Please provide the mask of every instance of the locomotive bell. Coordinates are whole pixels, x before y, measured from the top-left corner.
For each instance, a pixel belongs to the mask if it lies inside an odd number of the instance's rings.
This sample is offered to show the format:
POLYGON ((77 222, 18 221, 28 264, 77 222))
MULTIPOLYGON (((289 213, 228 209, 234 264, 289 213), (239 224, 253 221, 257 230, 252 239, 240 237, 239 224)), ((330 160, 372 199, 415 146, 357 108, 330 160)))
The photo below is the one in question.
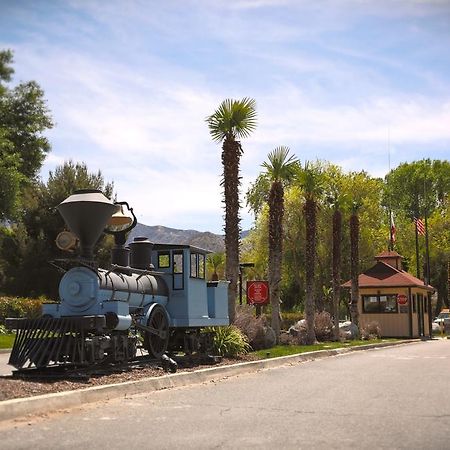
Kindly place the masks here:
POLYGON ((124 214, 122 205, 121 204, 118 208, 117 212, 114 213, 109 220, 107 224, 108 226, 115 227, 119 227, 121 228, 129 225, 133 222, 133 218, 124 214))
POLYGON ((117 206, 112 203, 100 190, 90 189, 75 190, 75 192, 57 206, 58 210, 68 227, 75 235, 79 239, 81 251, 81 257, 89 260, 93 260, 93 248, 111 217, 117 210, 117 206))

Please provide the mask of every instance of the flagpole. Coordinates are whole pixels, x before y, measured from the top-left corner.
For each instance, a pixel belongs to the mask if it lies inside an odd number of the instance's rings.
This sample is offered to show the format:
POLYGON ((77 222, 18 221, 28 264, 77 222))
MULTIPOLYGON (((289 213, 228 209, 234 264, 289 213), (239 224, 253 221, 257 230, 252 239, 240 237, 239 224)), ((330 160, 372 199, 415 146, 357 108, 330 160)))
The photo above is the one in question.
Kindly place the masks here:
POLYGON ((416 255, 416 276, 419 280, 420 278, 420 269, 419 252, 419 248, 418 229, 416 220, 414 220, 415 230, 415 235, 416 255))
POLYGON ((429 285, 430 283, 430 267, 429 248, 428 227, 428 213, 427 209, 428 209, 427 197, 426 184, 426 180, 424 180, 424 188, 425 206, 424 210, 425 226, 425 248, 426 256, 425 254, 426 260, 426 284, 429 285))

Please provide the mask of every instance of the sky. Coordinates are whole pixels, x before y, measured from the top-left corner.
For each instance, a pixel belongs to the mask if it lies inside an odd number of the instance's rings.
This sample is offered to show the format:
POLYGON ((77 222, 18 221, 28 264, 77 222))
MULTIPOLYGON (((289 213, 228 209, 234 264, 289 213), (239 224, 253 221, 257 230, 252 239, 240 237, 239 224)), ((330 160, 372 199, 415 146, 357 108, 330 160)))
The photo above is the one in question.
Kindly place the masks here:
POLYGON ((0 47, 14 50, 15 83, 34 79, 42 86, 56 126, 46 134, 53 146, 40 173, 45 182, 50 171, 67 161, 85 162, 91 172, 101 171, 106 181, 113 181, 119 201, 128 201, 142 224, 222 233, 223 229, 221 146, 211 139, 205 120, 226 99, 255 98, 259 124, 251 136, 241 141, 244 152, 241 161, 242 189, 242 229, 251 228, 253 217, 245 206, 245 192, 261 171, 269 152, 279 145, 288 146, 302 163, 318 159, 335 163, 347 171, 365 171, 380 178, 401 163, 425 158, 450 159, 450 0, 145 0, 32 0, 0 0, 0 47))

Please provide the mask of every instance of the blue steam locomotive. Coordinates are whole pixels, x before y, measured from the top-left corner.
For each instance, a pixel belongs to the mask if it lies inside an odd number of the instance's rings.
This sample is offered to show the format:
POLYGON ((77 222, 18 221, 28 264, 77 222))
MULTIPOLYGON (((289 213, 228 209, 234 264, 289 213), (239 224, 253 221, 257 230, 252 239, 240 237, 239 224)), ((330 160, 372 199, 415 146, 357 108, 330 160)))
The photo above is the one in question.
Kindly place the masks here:
POLYGON ((44 367, 58 365, 87 365, 105 362, 123 362, 135 357, 139 341, 143 341, 143 346, 152 357, 159 358, 169 349, 191 352, 208 346, 208 333, 200 332, 203 327, 228 325, 228 283, 224 281, 206 282, 205 263, 207 251, 190 245, 154 244, 145 238, 139 237, 126 246, 126 234, 137 222, 132 210, 125 202, 113 203, 98 190, 80 190, 71 195, 57 207, 71 233, 63 232, 62 241, 71 237, 79 242, 80 254, 74 258, 55 260, 54 264, 64 273, 59 285, 59 303, 44 303, 41 317, 37 319, 7 319, 7 326, 18 330, 9 363, 17 368, 44 367), (112 251, 112 263, 109 269, 98 268, 93 256, 94 247, 103 231, 115 235, 115 245, 112 251), (123 214, 123 204, 129 208, 134 220, 123 214))

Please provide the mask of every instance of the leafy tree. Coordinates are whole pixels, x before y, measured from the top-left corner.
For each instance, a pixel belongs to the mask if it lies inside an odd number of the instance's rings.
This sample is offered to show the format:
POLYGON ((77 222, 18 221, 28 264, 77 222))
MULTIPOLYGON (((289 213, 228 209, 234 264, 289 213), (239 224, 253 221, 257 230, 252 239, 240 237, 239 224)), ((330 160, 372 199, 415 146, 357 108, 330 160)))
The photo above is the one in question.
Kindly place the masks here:
POLYGON ((9 50, 0 51, 0 220, 10 219, 14 217, 20 205, 20 196, 26 184, 36 179, 45 157, 50 150, 50 145, 43 133, 54 126, 44 99, 44 93, 37 83, 33 81, 22 83, 11 89, 5 84, 11 81, 14 71, 11 65, 13 61, 13 53, 9 50))
POLYGON ((290 181, 294 176, 298 162, 294 156, 289 154, 289 148, 281 146, 274 149, 268 156, 268 161, 263 163, 266 177, 270 180, 271 184, 268 201, 269 207, 269 233, 268 237, 269 251, 269 259, 268 274, 270 294, 270 298, 272 309, 271 325, 274 330, 277 342, 280 334, 280 289, 282 262, 283 227, 284 205, 284 184, 290 181))
MULTIPOLYGON (((54 172, 50 172, 47 183, 38 182, 34 188, 27 189, 24 197, 27 207, 23 216, 23 221, 13 226, 13 232, 3 242, 2 252, 8 264, 4 269, 5 283, 5 291, 11 294, 23 296, 31 296, 46 295, 57 299, 58 274, 54 268, 50 267, 49 261, 57 257, 67 257, 67 254, 59 251, 54 242, 57 234, 65 229, 64 221, 55 207, 76 190, 89 188, 102 190, 107 197, 113 198, 113 184, 104 182, 101 172, 90 173, 84 163, 75 163, 69 161, 56 168, 54 172)), ((97 248, 102 256, 98 262, 103 266, 110 256, 103 249, 104 245, 99 244, 97 248)))
POLYGON ((240 222, 239 211, 240 207, 239 196, 240 179, 239 172, 240 159, 243 150, 239 139, 248 137, 256 127, 256 102, 248 97, 241 100, 228 99, 222 102, 218 109, 206 119, 213 141, 222 142, 222 153, 223 175, 222 183, 224 190, 225 216, 225 241, 226 263, 226 276, 230 283, 228 298, 228 305, 230 321, 233 322, 235 317, 235 306, 237 291, 237 285, 239 273, 239 258, 240 222))

